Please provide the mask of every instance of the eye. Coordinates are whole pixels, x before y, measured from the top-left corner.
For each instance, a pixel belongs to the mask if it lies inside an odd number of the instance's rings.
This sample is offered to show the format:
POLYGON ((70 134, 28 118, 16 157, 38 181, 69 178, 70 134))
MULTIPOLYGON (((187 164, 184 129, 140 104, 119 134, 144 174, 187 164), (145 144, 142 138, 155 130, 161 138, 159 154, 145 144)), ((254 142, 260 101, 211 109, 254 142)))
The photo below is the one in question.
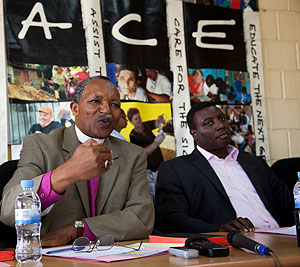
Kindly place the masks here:
POLYGON ((222 116, 221 118, 220 116, 220 120, 221 122, 225 122, 226 120, 225 116, 222 116))
POLYGON ((213 125, 213 121, 206 121, 204 124, 204 126, 212 126, 213 125))
POLYGON ((88 102, 92 103, 100 103, 100 100, 96 99, 93 99, 88 102))
POLYGON ((120 108, 120 104, 116 103, 112 103, 111 106, 114 107, 120 108))

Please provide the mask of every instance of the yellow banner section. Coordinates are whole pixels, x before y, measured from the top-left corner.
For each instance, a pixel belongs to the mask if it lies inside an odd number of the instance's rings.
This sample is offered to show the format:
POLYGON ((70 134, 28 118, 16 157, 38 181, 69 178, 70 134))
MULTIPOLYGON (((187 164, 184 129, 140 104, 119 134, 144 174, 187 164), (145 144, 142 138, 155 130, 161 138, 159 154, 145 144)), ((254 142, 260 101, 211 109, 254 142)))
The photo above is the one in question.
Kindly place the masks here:
MULTIPOLYGON (((166 122, 170 120, 172 116, 171 108, 171 104, 169 103, 154 103, 134 102, 123 102, 121 103, 121 107, 125 112, 126 115, 129 108, 137 108, 139 111, 143 122, 152 120, 156 120, 158 116, 164 114, 164 115, 166 122)), ((121 133, 129 142, 129 135, 132 129, 134 128, 132 124, 128 121, 128 123, 127 127, 122 130, 121 133)), ((153 130, 153 133, 155 133, 160 129, 156 128, 158 129, 153 130)))
MULTIPOLYGON (((171 107, 171 103, 155 103, 133 102, 122 102, 121 107, 127 115, 127 111, 131 108, 137 108, 139 111, 143 122, 154 120, 156 120, 158 116, 163 115, 167 124, 173 126, 173 121, 171 107)), ((167 160, 176 157, 175 150, 175 143, 174 132, 165 131, 166 137, 162 144, 160 146, 161 150, 163 154, 164 160, 167 160)), ((122 130, 121 133, 126 139, 126 140, 130 142, 130 138, 129 137, 130 133, 134 128, 132 124, 128 121, 127 127, 122 130)), ((159 128, 152 131, 156 135, 158 134, 159 128)))

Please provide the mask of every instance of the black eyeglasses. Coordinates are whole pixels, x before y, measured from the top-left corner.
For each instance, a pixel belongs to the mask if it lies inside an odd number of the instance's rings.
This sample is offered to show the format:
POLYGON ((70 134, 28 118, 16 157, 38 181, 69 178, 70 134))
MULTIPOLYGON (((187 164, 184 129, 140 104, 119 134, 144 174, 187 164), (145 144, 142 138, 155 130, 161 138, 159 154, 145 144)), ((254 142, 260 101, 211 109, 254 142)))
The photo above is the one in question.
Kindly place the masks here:
POLYGON ((125 247, 131 249, 135 251, 139 251, 142 245, 143 241, 141 241, 138 248, 135 248, 116 244, 112 235, 104 235, 99 237, 96 241, 91 241, 86 237, 80 237, 75 239, 72 246, 72 250, 77 253, 86 252, 88 253, 93 251, 95 248, 99 251, 109 250, 110 249, 114 246, 120 246, 125 247))

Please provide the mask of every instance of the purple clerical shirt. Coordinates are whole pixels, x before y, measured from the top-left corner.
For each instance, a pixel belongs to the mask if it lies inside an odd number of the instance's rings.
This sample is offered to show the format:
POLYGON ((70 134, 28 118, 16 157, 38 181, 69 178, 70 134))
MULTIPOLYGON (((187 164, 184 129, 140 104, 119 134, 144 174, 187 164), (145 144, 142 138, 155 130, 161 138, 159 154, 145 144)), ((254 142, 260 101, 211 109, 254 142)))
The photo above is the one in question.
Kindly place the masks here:
MULTIPOLYGON (((41 202, 42 210, 44 210, 56 202, 61 198, 65 196, 65 192, 62 194, 58 194, 53 190, 51 188, 51 177, 52 171, 50 171, 43 176, 40 186, 37 192, 40 198, 41 202)), ((90 208, 92 217, 96 215, 96 211, 95 202, 97 196, 99 181, 100 181, 99 177, 97 177, 87 181, 88 185, 89 197, 90 208)), ((97 238, 89 228, 85 220, 81 220, 84 224, 85 228, 84 229, 84 235, 91 240, 96 240, 97 238)))

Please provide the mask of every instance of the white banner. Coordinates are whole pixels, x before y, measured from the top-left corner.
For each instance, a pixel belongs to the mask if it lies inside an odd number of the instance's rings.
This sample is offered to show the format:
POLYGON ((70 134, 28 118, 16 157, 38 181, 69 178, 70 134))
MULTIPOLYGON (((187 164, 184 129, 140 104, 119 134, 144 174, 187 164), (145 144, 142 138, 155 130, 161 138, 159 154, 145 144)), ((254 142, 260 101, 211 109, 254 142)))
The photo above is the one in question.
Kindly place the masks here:
POLYGON ((250 89, 252 98, 252 102, 254 121, 254 126, 256 141, 256 155, 264 157, 267 161, 270 160, 268 139, 265 103, 265 96, 264 85, 263 68, 262 59, 260 26, 259 13, 251 10, 245 9, 244 12, 244 33, 246 45, 247 61, 247 68, 249 73, 250 85, 250 89))
POLYGON ((176 151, 177 156, 189 154, 193 151, 194 145, 194 140, 190 134, 186 119, 187 114, 190 108, 190 99, 187 74, 188 72, 186 58, 186 53, 184 31, 184 26, 182 2, 174 0, 167 0, 167 23, 170 54, 170 67, 174 77, 173 90, 173 116, 176 151))
POLYGON ((83 21, 83 27, 85 30, 85 34, 87 45, 87 55, 88 59, 89 69, 90 76, 95 76, 102 75, 106 76, 106 66, 104 46, 102 20, 101 15, 100 0, 96 1, 94 0, 81 0, 82 15, 83 21))

